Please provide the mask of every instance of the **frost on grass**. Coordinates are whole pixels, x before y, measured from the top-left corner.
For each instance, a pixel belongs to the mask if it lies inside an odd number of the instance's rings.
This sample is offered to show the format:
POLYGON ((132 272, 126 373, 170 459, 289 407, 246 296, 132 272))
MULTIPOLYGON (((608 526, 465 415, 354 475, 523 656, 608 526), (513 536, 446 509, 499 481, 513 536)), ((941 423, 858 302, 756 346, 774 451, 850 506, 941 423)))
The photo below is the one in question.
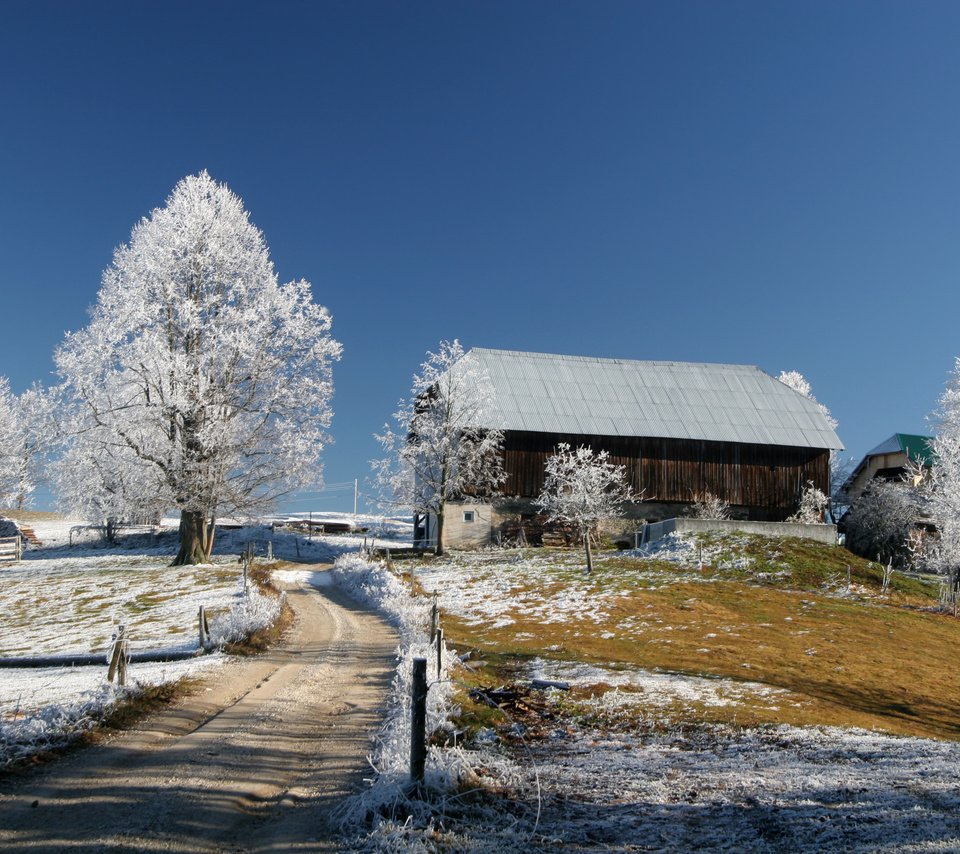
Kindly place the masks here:
POLYGON ((547 660, 536 658, 527 665, 530 679, 565 682, 573 686, 587 686, 602 685, 624 690, 606 691, 597 702, 620 707, 634 707, 645 710, 669 707, 678 703, 717 707, 738 704, 749 698, 769 698, 790 694, 786 690, 754 682, 742 682, 729 679, 700 677, 635 669, 611 669, 580 663, 547 660))
POLYGON ((107 684, 86 693, 75 702, 64 704, 53 704, 20 716, 17 709, 9 719, 0 717, 0 767, 4 767, 36 753, 60 747, 82 733, 96 726, 124 691, 107 684))
POLYGON ((695 725, 662 730, 652 720, 634 728, 577 731, 569 737, 535 745, 532 751, 544 792, 538 835, 561 840, 573 850, 621 850, 629 844, 638 850, 763 851, 956 851, 960 842, 960 792, 955 782, 960 759, 959 745, 915 738, 900 738, 859 730, 778 726, 745 730, 716 725, 695 725))
MULTIPOLYGON (((370 831, 355 843, 362 850, 430 850, 424 847, 438 831, 441 813, 455 804, 455 790, 467 781, 476 781, 476 755, 468 756, 460 750, 429 746, 425 774, 426 791, 413 798, 409 776, 412 661, 416 658, 428 659, 427 734, 450 730, 453 690, 450 673, 457 659, 454 651, 444 648, 439 679, 436 670, 436 646, 429 643, 428 631, 431 600, 412 597, 403 583, 382 564, 371 562, 356 555, 346 555, 338 559, 332 572, 336 583, 362 603, 381 612, 397 629, 400 641, 397 651, 397 668, 388 699, 386 718, 376 737, 369 761, 374 774, 360 793, 345 804, 341 814, 345 828, 371 827, 370 831)), ((487 767, 501 765, 503 775, 510 763, 492 755, 485 758, 487 767)))
POLYGON ((284 599, 283 595, 276 597, 263 594, 252 584, 245 593, 238 594, 238 598, 229 611, 214 618, 210 624, 210 640, 213 645, 218 646, 242 641, 254 633, 270 626, 280 617, 284 599))
MULTIPOLYGON (((177 681, 210 668, 224 665, 226 659, 221 653, 177 662, 131 663, 127 672, 131 683, 127 688, 117 688, 106 682, 106 656, 103 665, 68 668, 0 668, 0 766, 7 765, 33 754, 65 745, 82 733, 94 727, 122 700, 133 697, 148 687, 177 681)), ((264 595, 251 586, 246 594, 236 593, 229 610, 211 621, 211 640, 218 646, 242 640, 251 634, 272 624, 279 615, 283 599, 264 595)))

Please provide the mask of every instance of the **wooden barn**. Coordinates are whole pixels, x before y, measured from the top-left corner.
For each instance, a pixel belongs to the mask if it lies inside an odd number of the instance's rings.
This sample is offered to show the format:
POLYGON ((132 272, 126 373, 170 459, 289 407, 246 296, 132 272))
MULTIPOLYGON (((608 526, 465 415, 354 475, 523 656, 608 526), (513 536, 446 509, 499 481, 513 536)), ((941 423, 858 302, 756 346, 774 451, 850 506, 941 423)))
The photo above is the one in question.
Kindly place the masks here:
MULTIPOLYGON (((830 451, 844 447, 816 404, 754 366, 592 358, 474 348, 463 358, 476 360, 492 385, 495 403, 486 426, 504 430, 504 467, 508 478, 492 504, 463 503, 445 513, 445 545, 477 545, 536 518, 533 500, 543 487, 545 462, 560 441, 608 451, 612 461, 626 466, 634 490, 645 499, 628 508, 628 515, 637 520, 655 521, 683 514, 698 497, 708 491, 730 503, 735 518, 781 522, 796 510, 801 491, 809 482, 830 493, 830 451)), ((422 535, 429 539, 432 527, 429 519, 422 535)))

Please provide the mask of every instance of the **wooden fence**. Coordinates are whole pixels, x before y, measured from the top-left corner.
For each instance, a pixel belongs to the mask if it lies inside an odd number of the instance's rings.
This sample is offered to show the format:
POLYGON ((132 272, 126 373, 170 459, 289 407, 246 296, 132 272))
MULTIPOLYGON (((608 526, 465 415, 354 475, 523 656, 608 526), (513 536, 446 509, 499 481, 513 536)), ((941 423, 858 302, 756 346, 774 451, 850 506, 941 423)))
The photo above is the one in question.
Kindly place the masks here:
POLYGON ((22 556, 23 548, 22 538, 18 534, 17 536, 0 538, 0 563, 5 562, 19 562, 22 556))

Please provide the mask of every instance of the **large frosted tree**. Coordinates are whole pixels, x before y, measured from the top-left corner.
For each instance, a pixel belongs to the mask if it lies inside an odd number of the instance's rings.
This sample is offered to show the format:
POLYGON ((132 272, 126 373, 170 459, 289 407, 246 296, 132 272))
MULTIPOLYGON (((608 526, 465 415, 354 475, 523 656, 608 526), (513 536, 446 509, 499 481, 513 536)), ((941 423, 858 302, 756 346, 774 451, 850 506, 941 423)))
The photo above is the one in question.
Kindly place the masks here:
POLYGON ((12 392, 6 377, 0 377, 0 456, 0 506, 9 506, 22 503, 22 497, 29 488, 25 463, 24 447, 27 440, 27 436, 18 398, 12 392))
POLYGON ((441 341, 438 353, 429 352, 419 374, 414 376, 411 394, 394 415, 396 428, 385 425, 384 432, 376 436, 387 455, 373 464, 379 487, 391 504, 412 509, 415 513, 432 515, 436 521, 436 554, 443 555, 443 532, 446 507, 449 501, 469 497, 482 501, 503 481, 502 454, 503 431, 497 428, 494 389, 487 374, 470 354, 465 354, 459 341, 441 341))
POLYGON ((927 509, 937 528, 939 534, 937 547, 930 560, 935 566, 950 577, 952 589, 957 582, 960 565, 960 358, 958 358, 941 397, 936 415, 938 424, 931 445, 935 460, 931 468, 925 492, 928 500, 927 509))
POLYGON ((21 508, 29 503, 31 494, 43 476, 44 455, 51 445, 53 431, 51 423, 52 399, 40 387, 34 386, 18 396, 12 392, 7 378, 0 376, 0 467, 0 505, 21 508))
POLYGON ((134 226, 129 243, 116 249, 85 329, 68 335, 55 357, 74 435, 64 461, 90 473, 90 485, 102 491, 110 513, 137 513, 148 507, 167 506, 180 510, 180 548, 174 564, 206 563, 213 546, 213 523, 219 514, 252 512, 290 491, 319 482, 321 453, 331 417, 332 361, 339 357, 340 345, 330 337, 331 317, 326 309, 314 303, 308 281, 279 284, 262 233, 252 225, 239 197, 204 173, 180 180, 166 203, 134 226))

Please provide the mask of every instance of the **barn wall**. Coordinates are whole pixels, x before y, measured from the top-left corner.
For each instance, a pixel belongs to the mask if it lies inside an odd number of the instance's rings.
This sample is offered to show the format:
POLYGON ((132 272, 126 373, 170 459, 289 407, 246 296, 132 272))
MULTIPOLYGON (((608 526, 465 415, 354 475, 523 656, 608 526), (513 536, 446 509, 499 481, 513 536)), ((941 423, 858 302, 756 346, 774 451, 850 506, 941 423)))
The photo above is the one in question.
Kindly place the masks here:
POLYGON ((800 492, 809 481, 829 494, 829 450, 821 449, 743 444, 694 440, 581 436, 513 431, 507 431, 504 444, 504 466, 508 476, 501 491, 504 496, 536 497, 542 488, 546 460, 561 441, 573 446, 588 445, 595 450, 607 450, 611 462, 625 466, 635 492, 643 491, 645 501, 665 504, 693 502, 699 494, 710 492, 735 506, 751 509, 750 517, 784 517, 795 510, 800 492))

